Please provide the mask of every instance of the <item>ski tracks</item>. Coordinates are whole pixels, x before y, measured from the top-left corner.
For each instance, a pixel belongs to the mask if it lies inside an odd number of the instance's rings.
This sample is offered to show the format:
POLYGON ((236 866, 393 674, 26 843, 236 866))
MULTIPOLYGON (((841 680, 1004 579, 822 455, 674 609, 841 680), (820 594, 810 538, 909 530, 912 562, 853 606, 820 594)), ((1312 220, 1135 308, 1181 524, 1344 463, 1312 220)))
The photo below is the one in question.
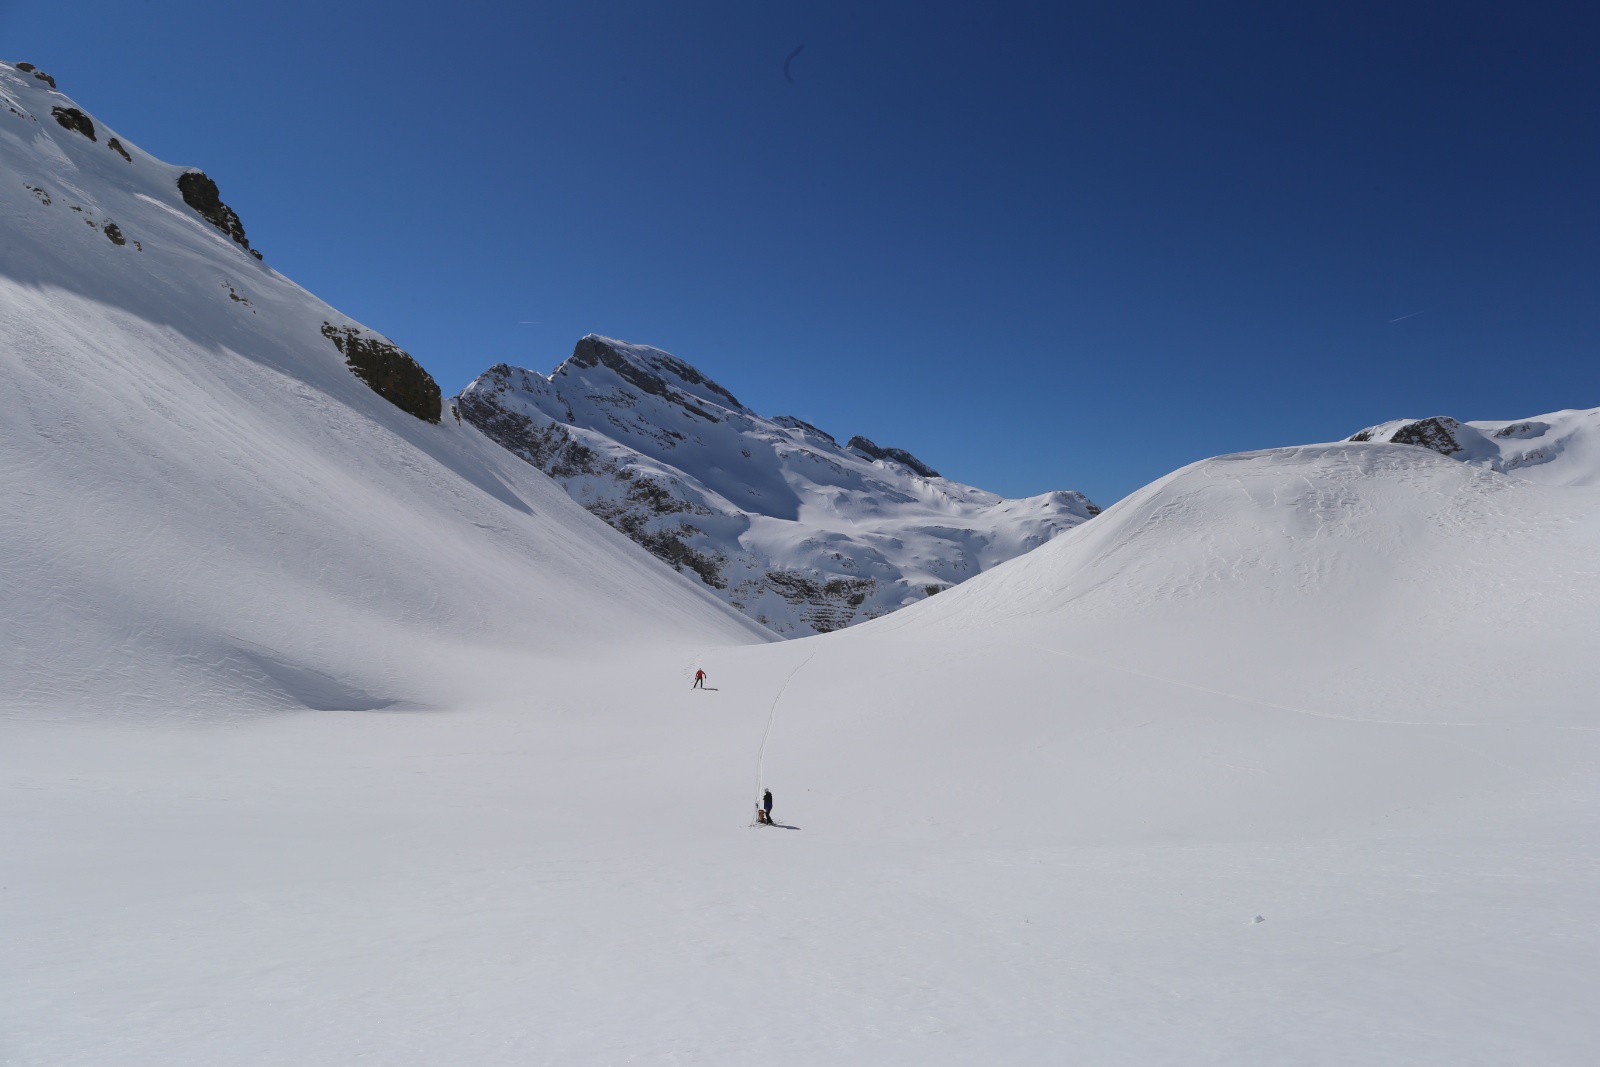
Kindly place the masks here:
POLYGON ((813 650, 791 670, 780 686, 773 699, 759 750, 757 771, 756 794, 759 798, 764 782, 764 760, 775 722, 776 712, 789 685, 797 674, 816 656, 817 651, 813 650))

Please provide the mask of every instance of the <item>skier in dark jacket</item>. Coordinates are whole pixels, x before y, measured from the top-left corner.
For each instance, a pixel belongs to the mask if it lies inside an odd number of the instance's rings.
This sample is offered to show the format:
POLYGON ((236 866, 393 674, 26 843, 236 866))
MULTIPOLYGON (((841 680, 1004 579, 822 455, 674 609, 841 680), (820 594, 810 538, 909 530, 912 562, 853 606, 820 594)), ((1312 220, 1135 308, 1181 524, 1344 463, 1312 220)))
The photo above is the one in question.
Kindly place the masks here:
POLYGON ((770 825, 772 821, 773 796, 770 789, 764 791, 762 801, 762 821, 770 825))
POLYGON ((706 675, 703 669, 697 669, 695 673, 692 688, 701 689, 705 688, 705 683, 706 675))

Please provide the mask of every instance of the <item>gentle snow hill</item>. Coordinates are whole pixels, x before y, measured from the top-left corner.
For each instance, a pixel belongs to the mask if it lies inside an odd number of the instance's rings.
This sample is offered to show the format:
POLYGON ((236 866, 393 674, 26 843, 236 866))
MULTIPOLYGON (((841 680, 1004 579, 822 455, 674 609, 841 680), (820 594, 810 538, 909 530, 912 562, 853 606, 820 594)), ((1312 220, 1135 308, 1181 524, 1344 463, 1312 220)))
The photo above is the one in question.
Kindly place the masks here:
MULTIPOLYGON (((1419 794, 1453 795, 1464 779, 1408 769, 1345 775, 1312 740, 1332 725, 1385 761, 1393 754, 1384 726, 1435 727, 1452 736, 1541 737, 1556 765, 1579 732, 1600 730, 1600 659, 1592 651, 1600 625, 1600 489, 1544 486, 1399 445, 1339 444, 1228 455, 1193 464, 1142 489, 1075 531, 925 604, 817 643, 806 688, 839 690, 816 701, 819 721, 804 724, 792 709, 784 720, 783 764, 797 777, 825 766, 836 779, 829 793, 868 821, 893 816, 892 796, 916 790, 918 815, 983 832, 1002 830, 998 810, 1050 810, 1052 825, 1121 841, 1141 836, 1140 826, 1202 820, 1205 834, 1259 833, 1278 824, 1301 831, 1308 821, 1337 825, 1414 803, 1419 794), (1131 729, 1123 686, 1161 695, 1146 711, 1155 728, 1117 741, 1132 748, 1083 767, 1079 745, 1131 729), (962 786, 926 796, 930 766, 943 764, 962 786), (1160 738, 1188 735, 1226 762, 1210 762, 1181 744, 1162 751, 1160 738), (1197 702, 1236 708, 1239 714, 1202 725, 1192 712, 1197 702), (886 664, 867 692, 849 696, 867 663, 886 664), (1008 799, 996 808, 973 808, 972 789, 1008 799)), ((1541 776, 1532 768, 1511 785, 1524 787, 1541 776)))
POLYGON ((1367 428, 1348 439, 1353 442, 1389 442, 1424 447, 1451 458, 1552 485, 1600 486, 1600 408, 1565 410, 1522 420, 1461 422, 1448 416, 1416 420, 1396 420, 1367 428))
POLYGON ((468 426, 437 417, 437 389, 410 358, 257 261, 231 211, 179 186, 189 171, 157 161, 30 72, 0 64, 0 363, 8 395, 0 413, 0 566, 4 572, 0 670, 9 706, 95 711, 123 707, 199 716, 230 708, 361 707, 436 703, 483 679, 474 665, 487 649, 563 648, 578 654, 613 645, 761 640, 759 630, 586 514, 552 483, 468 426), (368 388, 353 367, 423 415, 409 414, 368 388))
POLYGON ((909 453, 855 436, 842 445, 827 433, 795 417, 763 418, 739 402, 731 392, 682 360, 655 348, 591 335, 549 376, 499 364, 472 382, 457 400, 463 418, 560 482, 578 502, 682 572, 694 576, 725 601, 783 636, 807 636, 877 617, 936 593, 1041 545, 1100 511, 1080 493, 1059 491, 1015 501, 947 479, 909 453))

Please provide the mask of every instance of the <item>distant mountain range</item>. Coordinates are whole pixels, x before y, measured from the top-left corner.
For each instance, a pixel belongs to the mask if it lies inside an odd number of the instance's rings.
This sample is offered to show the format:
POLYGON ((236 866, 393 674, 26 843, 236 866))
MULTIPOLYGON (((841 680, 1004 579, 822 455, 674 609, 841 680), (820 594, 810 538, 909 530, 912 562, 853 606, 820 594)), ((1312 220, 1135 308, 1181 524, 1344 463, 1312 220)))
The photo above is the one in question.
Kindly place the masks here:
POLYGON ((589 334, 551 375, 498 364, 471 383, 455 401, 460 417, 559 482, 574 499, 681 572, 692 575, 727 602, 781 635, 798 636, 835 630, 916 602, 1049 541, 1100 511, 1082 493, 1060 490, 1025 499, 1008 499, 943 477, 909 452, 856 436, 843 442, 795 416, 761 417, 692 365, 658 349, 589 334))

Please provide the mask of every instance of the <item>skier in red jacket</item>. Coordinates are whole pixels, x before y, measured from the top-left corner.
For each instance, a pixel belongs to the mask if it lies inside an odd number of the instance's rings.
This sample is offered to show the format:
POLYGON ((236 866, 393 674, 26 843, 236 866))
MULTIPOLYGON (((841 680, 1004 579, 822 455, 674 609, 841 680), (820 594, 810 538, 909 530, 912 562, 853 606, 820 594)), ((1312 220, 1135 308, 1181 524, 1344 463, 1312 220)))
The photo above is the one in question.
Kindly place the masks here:
POLYGON ((705 689, 705 684, 706 675, 703 669, 697 669, 695 673, 692 688, 699 689, 705 689))

